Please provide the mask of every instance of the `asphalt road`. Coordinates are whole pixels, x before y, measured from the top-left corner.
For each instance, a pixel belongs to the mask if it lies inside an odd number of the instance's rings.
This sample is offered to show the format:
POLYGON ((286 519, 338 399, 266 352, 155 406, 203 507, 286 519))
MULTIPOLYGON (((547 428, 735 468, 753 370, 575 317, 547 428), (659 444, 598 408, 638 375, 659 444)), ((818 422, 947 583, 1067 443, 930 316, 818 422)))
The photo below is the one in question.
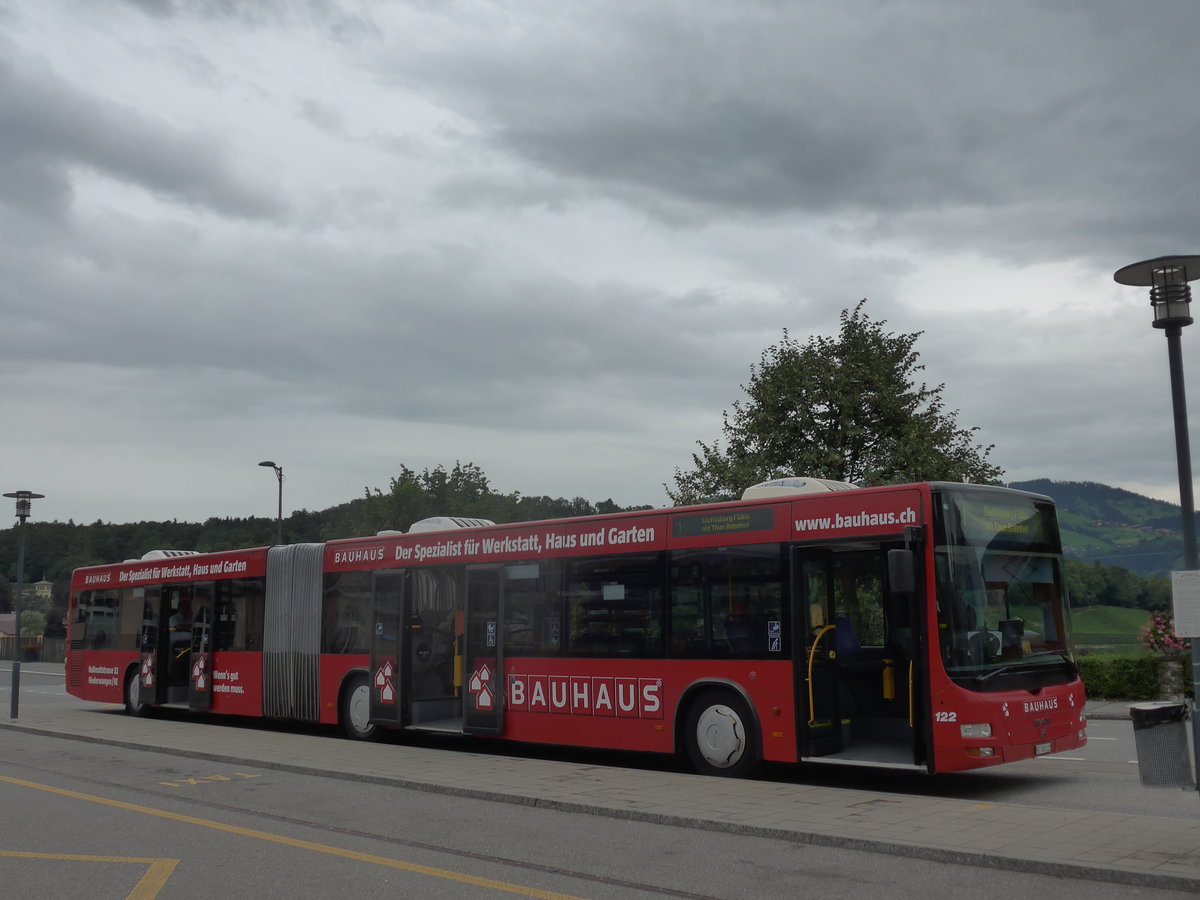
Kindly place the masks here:
MULTIPOLYGON (((0 871, 16 897, 49 897, 455 897, 508 896, 741 898, 820 895, 851 898, 919 894, 935 900, 1035 891, 1073 899, 1194 897, 1192 891, 1105 883, 1102 876, 1066 880, 1040 870, 957 864, 895 852, 876 852, 679 826, 680 816, 661 822, 479 799, 433 788, 421 789, 357 780, 335 770, 364 753, 363 746, 321 735, 318 746, 329 773, 224 761, 249 754, 232 744, 281 748, 310 736, 254 722, 235 730, 200 723, 186 729, 194 754, 80 741, 0 727, 0 805, 19 814, 0 818, 0 871)), ((865 827, 899 797, 965 800, 981 809, 1010 804, 1104 812, 1153 808, 1155 816, 1195 822, 1196 794, 1140 788, 1128 722, 1092 722, 1093 739, 1084 752, 939 779, 828 767, 783 768, 765 771, 753 790, 793 794, 815 783, 857 798, 865 827)), ((655 757, 621 757, 614 769, 612 755, 510 748, 523 770, 541 769, 548 780, 585 773, 601 792, 619 792, 630 779, 677 778, 672 762, 655 757)), ((126 717, 69 698, 62 688, 61 671, 23 664, 21 703, 32 719, 40 710, 80 708, 114 734, 125 734, 126 717)), ((477 756, 478 744, 448 742, 429 757, 453 768, 477 756)), ((7 668, 0 672, 0 716, 8 712, 7 668)), ((687 781, 721 791, 736 784, 719 778, 687 781)), ((142 724, 163 729, 191 723, 187 716, 142 724)), ((386 764, 405 748, 384 746, 376 756, 386 764)))
POLYGON ((882 896, 920 896, 934 900, 964 900, 1052 893, 1063 900, 1121 900, 1133 896, 1165 900, 1191 893, 985 869, 885 854, 806 845, 751 835, 728 834, 370 784, 254 766, 231 766, 183 756, 0 730, 0 805, 18 813, 0 820, 3 881, 21 898, 189 898, 236 897, 475 898, 509 896, 556 898, 684 898, 688 900, 814 896, 875 900, 882 896))

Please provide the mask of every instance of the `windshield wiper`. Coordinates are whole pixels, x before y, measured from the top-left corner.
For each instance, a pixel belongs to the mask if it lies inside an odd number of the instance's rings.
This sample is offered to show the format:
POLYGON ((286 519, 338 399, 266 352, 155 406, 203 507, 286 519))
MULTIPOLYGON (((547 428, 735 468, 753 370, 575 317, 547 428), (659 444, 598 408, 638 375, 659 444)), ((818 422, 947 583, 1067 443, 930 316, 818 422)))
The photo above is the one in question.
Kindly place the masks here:
MULTIPOLYGON (((1077 675, 1079 671, 1078 666, 1068 657, 1064 653, 1059 651, 1048 650, 1039 652, 976 675, 977 684, 985 684, 998 675, 1024 669, 1026 664, 1035 659, 1050 656, 1056 657, 1058 661, 1064 663, 1071 669, 1072 673, 1077 675)), ((1034 664, 1034 669, 1041 668, 1040 664, 1034 664)))

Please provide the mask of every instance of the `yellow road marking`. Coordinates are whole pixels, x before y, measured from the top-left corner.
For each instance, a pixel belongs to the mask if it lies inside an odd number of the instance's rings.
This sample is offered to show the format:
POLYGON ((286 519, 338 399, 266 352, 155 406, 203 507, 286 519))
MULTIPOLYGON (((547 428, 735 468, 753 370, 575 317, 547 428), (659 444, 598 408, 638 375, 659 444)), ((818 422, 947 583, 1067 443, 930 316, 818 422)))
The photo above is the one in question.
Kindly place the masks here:
POLYGON ((170 812, 0 775, 1 782, 120 809, 291 847, 472 885, 541 900, 582 900, 573 896, 500 881, 392 859, 288 837, 170 812))
POLYGON ((262 776, 242 773, 234 773, 233 776, 217 775, 196 777, 190 777, 177 781, 163 781, 158 783, 162 785, 170 787, 193 786, 203 785, 218 782, 230 782, 236 779, 249 779, 261 777, 262 776))
POLYGON ((180 860, 148 858, 91 856, 71 854, 56 854, 8 851, 0 851, 0 857, 34 859, 60 861, 108 862, 126 864, 144 864, 149 866, 148 870, 127 896, 126 900, 154 900, 180 860))

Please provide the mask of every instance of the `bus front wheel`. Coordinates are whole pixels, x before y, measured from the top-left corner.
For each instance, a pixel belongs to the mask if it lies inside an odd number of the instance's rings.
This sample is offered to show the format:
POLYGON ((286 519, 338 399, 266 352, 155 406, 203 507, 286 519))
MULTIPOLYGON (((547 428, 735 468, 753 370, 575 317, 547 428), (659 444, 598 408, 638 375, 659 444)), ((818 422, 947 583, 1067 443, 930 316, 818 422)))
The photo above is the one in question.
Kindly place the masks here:
POLYGON ((738 695, 726 690, 705 690, 690 704, 686 721, 685 739, 687 752, 693 768, 697 773, 730 777, 747 777, 759 762, 754 719, 746 703, 738 695))
POLYGON ((375 740, 378 736, 378 728, 370 722, 370 690, 366 677, 361 675, 352 679, 346 687, 342 696, 340 716, 342 729, 346 736, 352 739, 366 741, 375 740))
POLYGON ((140 681, 138 668, 134 667, 127 672, 124 685, 124 707, 127 714, 134 717, 147 717, 150 713, 151 707, 140 699, 140 681))

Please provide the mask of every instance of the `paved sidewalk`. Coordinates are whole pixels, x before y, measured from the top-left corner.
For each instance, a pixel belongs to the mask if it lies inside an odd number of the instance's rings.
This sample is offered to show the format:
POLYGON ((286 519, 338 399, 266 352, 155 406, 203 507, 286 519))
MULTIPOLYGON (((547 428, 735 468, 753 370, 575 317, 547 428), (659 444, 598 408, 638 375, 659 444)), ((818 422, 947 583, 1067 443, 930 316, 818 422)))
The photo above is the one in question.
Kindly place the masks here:
POLYGON ((1126 701, 1090 700, 1085 705, 1085 712, 1088 719, 1105 720, 1122 720, 1131 721, 1130 708, 1133 703, 1126 701))
MULTIPOLYGON (((475 753, 452 752, 397 743, 361 744, 319 734, 298 734, 190 721, 185 718, 137 719, 124 716, 118 706, 28 707, 17 720, 0 717, 0 744, 7 730, 17 729, 66 738, 168 752, 203 759, 339 777, 429 791, 696 828, 766 836, 821 846, 841 847, 978 866, 1200 892, 1200 808, 1195 823, 1172 818, 1038 807, 1025 804, 990 803, 807 785, 710 778, 684 774, 475 753)), ((1109 705, 1097 711, 1115 717, 1129 710, 1109 705)))

